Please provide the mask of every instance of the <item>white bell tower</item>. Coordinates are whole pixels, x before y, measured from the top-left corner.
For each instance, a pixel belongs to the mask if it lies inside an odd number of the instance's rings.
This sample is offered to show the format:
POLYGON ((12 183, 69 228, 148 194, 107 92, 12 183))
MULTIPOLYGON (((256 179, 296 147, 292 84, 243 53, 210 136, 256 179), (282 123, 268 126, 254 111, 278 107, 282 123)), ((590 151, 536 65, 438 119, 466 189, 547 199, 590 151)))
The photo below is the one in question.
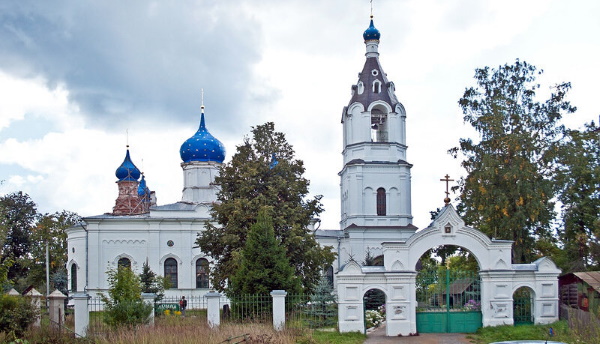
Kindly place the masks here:
POLYGON ((343 133, 343 167, 339 174, 341 178, 341 229, 352 227, 376 228, 391 227, 398 229, 406 228, 412 230, 417 229, 412 225, 411 202, 411 181, 410 170, 412 165, 407 162, 406 153, 406 114, 403 106, 396 97, 394 84, 388 80, 380 64, 378 49, 380 33, 374 26, 372 16, 370 25, 363 35, 366 46, 366 61, 357 83, 352 86, 352 96, 348 106, 344 107, 342 115, 343 133))

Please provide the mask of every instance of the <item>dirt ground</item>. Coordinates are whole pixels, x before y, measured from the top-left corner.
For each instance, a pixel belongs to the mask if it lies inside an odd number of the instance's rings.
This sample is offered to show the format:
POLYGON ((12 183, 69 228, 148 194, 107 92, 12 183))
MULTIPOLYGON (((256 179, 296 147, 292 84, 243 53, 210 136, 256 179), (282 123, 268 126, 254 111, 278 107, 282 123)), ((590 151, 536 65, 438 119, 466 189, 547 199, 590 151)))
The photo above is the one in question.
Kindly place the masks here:
POLYGON ((471 342, 467 339, 465 334, 451 333, 445 333, 433 334, 429 333, 416 336, 406 337, 387 337, 385 334, 385 327, 382 327, 368 334, 368 339, 363 343, 368 344, 402 343, 410 344, 408 343, 417 344, 470 344, 471 342))

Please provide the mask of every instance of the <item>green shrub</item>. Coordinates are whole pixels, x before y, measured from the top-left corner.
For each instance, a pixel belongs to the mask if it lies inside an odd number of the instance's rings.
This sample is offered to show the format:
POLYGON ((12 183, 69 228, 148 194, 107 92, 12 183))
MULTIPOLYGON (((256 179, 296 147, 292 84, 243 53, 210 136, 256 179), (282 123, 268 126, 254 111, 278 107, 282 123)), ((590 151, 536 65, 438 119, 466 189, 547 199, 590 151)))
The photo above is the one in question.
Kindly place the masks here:
POLYGON ((104 321, 109 325, 117 327, 118 326, 133 326, 147 323, 149 319, 149 315, 152 310, 152 305, 145 303, 140 299, 136 300, 125 300, 110 306, 104 315, 104 321))
POLYGON ((149 304, 145 304, 141 298, 141 291, 140 278, 129 268, 120 266, 115 270, 111 270, 107 271, 109 287, 108 293, 110 297, 103 295, 100 296, 105 304, 104 322, 112 326, 132 326, 140 324, 146 324, 149 320, 149 316, 152 310, 153 306, 149 304))
POLYGON ((0 332, 11 333, 18 337, 22 336, 27 329, 35 320, 38 315, 38 310, 32 306, 29 299, 21 296, 13 296, 4 294, 0 294, 0 332))

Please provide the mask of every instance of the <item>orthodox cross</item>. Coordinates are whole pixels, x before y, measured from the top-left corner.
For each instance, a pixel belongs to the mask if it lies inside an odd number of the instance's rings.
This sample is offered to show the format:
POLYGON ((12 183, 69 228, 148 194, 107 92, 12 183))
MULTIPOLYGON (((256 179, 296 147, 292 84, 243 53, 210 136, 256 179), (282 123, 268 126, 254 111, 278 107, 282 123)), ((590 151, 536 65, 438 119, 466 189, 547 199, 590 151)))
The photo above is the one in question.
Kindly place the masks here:
POLYGON ((440 179, 440 181, 445 181, 446 183, 446 192, 445 190, 446 197, 444 198, 444 202, 447 207, 450 203, 449 192, 449 183, 450 181, 454 181, 454 179, 450 179, 450 178, 448 174, 446 174, 444 179, 440 179))

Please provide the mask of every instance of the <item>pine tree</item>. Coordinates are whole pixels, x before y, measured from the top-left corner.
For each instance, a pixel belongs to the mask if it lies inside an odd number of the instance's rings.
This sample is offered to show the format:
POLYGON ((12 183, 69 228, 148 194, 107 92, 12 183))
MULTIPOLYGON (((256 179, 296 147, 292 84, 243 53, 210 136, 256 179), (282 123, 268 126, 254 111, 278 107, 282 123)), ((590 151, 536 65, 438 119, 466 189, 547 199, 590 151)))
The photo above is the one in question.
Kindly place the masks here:
POLYGON ((162 300, 164 296, 164 290, 168 288, 168 280, 163 278, 162 276, 158 276, 154 271, 152 271, 147 260, 143 265, 142 272, 139 276, 141 292, 146 293, 152 293, 156 294, 155 298, 155 302, 162 300))
POLYGON ((275 237, 272 221, 268 214, 268 208, 264 207, 259 212, 257 221, 251 228, 241 255, 240 267, 231 280, 229 295, 252 294, 268 295, 272 290, 284 290, 291 294, 299 293, 301 287, 300 280, 295 276, 294 269, 287 259, 284 248, 275 237))
POLYGON ((315 328, 334 326, 336 323, 337 308, 336 297, 334 293, 333 287, 326 275, 322 276, 315 288, 313 293, 310 297, 310 305, 306 312, 308 316, 310 327, 315 328))

